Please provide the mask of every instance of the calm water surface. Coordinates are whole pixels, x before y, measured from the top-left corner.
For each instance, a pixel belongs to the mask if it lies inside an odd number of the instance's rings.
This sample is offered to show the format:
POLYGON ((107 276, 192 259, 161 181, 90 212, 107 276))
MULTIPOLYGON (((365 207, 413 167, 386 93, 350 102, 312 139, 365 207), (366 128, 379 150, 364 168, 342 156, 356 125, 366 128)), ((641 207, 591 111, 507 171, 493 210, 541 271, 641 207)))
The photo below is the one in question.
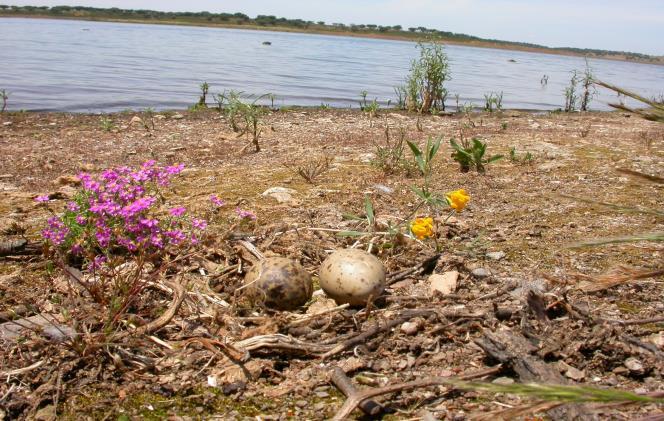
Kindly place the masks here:
MULTIPOLYGON (((394 86, 401 84, 408 73, 411 60, 419 54, 414 43, 346 37, 228 29, 54 20, 0 18, 0 88, 9 91, 9 109, 85 112, 105 112, 152 107, 157 109, 184 108, 197 101, 199 83, 209 82, 211 94, 233 89, 254 95, 269 93, 276 95, 275 105, 301 105, 316 106, 322 103, 340 107, 357 106, 360 91, 367 90, 369 99, 378 98, 379 102, 395 101, 394 86), (262 45, 263 41, 270 41, 272 45, 262 45)), ((573 69, 584 69, 583 58, 448 45, 447 50, 451 63, 452 79, 447 86, 450 92, 449 106, 455 106, 454 94, 460 94, 461 102, 483 106, 485 92, 504 91, 503 106, 509 108, 549 110, 561 107, 564 103, 563 92, 573 69), (544 74, 549 76, 549 83, 542 87, 540 80, 544 74)), ((591 66, 598 77, 652 97, 664 93, 664 66, 591 59, 591 66)), ((617 99, 614 94, 604 91, 591 103, 593 109, 608 109, 606 103, 617 99)))

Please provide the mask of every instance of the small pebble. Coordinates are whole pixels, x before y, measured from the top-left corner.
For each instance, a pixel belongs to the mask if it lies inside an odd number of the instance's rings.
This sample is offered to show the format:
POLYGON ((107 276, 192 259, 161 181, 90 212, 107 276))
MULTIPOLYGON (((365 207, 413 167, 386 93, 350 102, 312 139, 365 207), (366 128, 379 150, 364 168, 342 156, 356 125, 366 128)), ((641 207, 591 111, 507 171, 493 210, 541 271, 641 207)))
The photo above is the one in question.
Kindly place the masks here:
POLYGON ((394 189, 391 188, 387 186, 381 184, 377 184, 373 186, 374 190, 375 190, 378 192, 389 195, 390 194, 394 193, 394 189))
POLYGON ((631 358, 626 359, 624 363, 625 367, 633 374, 638 375, 642 375, 646 372, 645 371, 643 364, 637 359, 633 357, 629 357, 631 358))
POLYGON ((490 272, 487 269, 483 268, 477 268, 473 270, 472 270, 471 274, 475 277, 480 279, 485 278, 490 276, 490 272))
POLYGON ((401 326, 400 330, 405 334, 408 335, 414 335, 418 332, 419 328, 419 324, 415 322, 413 322, 407 321, 409 322, 404 322, 401 326))
POLYGON ((498 251, 496 252, 490 252, 486 254, 486 257, 492 260, 496 260, 497 261, 503 259, 506 255, 506 253, 502 251, 498 251))
POLYGON ((515 383, 514 379, 507 377, 498 377, 492 381, 493 384, 504 385, 511 385, 515 383))
POLYGON ((626 375, 630 372, 629 371, 626 367, 622 366, 618 366, 612 370, 613 373, 619 375, 626 375))
POLYGON ((295 402, 295 405, 300 408, 303 408, 307 406, 308 404, 309 403, 305 400, 299 400, 295 402))

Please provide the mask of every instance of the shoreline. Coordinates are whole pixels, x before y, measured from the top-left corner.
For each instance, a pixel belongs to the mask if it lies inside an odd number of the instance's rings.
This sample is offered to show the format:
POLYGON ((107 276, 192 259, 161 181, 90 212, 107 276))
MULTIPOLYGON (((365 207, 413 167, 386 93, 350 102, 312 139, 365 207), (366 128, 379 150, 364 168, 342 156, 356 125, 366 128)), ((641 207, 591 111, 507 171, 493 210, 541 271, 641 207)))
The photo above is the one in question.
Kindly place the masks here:
MULTIPOLYGON (((334 31, 310 29, 300 30, 295 28, 278 26, 270 27, 255 25, 210 24, 180 21, 176 22, 159 20, 125 19, 100 18, 83 16, 77 17, 41 15, 25 15, 15 14, 9 15, 0 13, 0 18, 46 19, 91 22, 101 22, 156 25, 185 26, 196 27, 251 30, 255 31, 278 32, 336 36, 343 36, 347 37, 412 42, 416 44, 423 36, 408 36, 393 34, 367 33, 358 33, 350 31, 334 31)), ((628 62, 664 66, 664 56, 656 60, 640 60, 618 55, 604 55, 575 53, 554 48, 540 48, 505 44, 486 41, 460 41, 441 38, 442 44, 470 47, 535 53, 575 57, 584 57, 593 59, 628 62)))
MULTIPOLYGON (((136 115, 145 113, 147 109, 135 108, 129 108, 121 110, 104 112, 55 110, 31 109, 12 109, 8 108, 0 114, 0 120, 5 116, 9 116, 25 114, 52 115, 67 115, 83 117, 136 115)), ((564 112, 561 108, 546 110, 519 108, 506 108, 489 112, 478 106, 470 111, 471 115, 503 116, 513 114, 544 115, 554 114, 577 115, 608 114, 620 112, 614 109, 602 110, 591 109, 584 112, 577 110, 570 112, 564 112)), ((273 108, 267 105, 257 105, 269 113, 314 112, 339 112, 356 113, 362 115, 366 112, 359 108, 310 106, 304 105, 291 105, 273 108)), ((452 117, 465 114, 463 111, 455 109, 454 106, 447 106, 447 109, 436 114, 422 113, 395 108, 381 108, 376 115, 389 114, 402 114, 408 116, 425 116, 442 118, 447 117, 452 117)), ((210 106, 201 110, 193 110, 189 108, 175 108, 153 109, 154 114, 172 115, 176 114, 193 115, 200 113, 204 114, 213 112, 220 113, 216 106, 210 106)))

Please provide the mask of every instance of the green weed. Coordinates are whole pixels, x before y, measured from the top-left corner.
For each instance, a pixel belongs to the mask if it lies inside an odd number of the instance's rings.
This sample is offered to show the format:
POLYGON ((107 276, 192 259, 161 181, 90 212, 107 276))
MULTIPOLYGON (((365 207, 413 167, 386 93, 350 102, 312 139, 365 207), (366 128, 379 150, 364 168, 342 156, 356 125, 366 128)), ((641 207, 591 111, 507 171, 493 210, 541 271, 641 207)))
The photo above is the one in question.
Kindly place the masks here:
POLYGON ((0 98, 2 101, 2 107, 0 108, 0 112, 4 112, 6 110, 7 102, 9 97, 8 94, 5 89, 1 89, 3 90, 0 90, 0 98))
POLYGON ((454 138, 450 139, 450 144, 454 150, 452 156, 455 161, 459 163, 461 172, 466 172, 470 171, 471 167, 475 167, 476 171, 480 173, 485 173, 486 170, 484 166, 504 157, 501 155, 494 155, 488 158, 483 158, 486 153, 487 144, 476 138, 472 138, 471 142, 467 142, 462 136, 461 140, 461 144, 458 144, 454 138))
POLYGON ((425 42, 421 42, 416 45, 420 51, 420 56, 418 60, 413 60, 411 64, 410 74, 406 80, 406 103, 407 109, 421 113, 425 112, 430 113, 435 113, 440 110, 445 111, 445 102, 448 92, 444 85, 446 81, 451 79, 450 74, 448 58, 444 50, 443 45, 433 41, 425 42))

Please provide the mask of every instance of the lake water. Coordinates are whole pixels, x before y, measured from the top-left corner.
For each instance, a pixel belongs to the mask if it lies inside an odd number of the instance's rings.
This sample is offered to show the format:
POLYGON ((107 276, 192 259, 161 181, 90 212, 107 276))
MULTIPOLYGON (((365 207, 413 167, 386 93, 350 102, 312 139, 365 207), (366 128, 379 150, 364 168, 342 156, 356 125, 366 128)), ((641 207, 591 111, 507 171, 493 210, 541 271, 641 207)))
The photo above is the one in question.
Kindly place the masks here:
MULTIPOLYGON (((369 100, 376 98, 384 105, 388 99, 395 101, 394 86, 402 84, 418 51, 411 42, 261 31, 175 26, 10 18, 0 18, 0 88, 9 92, 9 109, 84 112, 105 112, 152 107, 156 109, 184 108, 196 102, 200 83, 206 80, 210 85, 210 95, 232 89, 255 95, 273 93, 276 105, 296 105, 317 106, 323 103, 338 107, 357 107, 360 91, 367 90, 369 100)), ((563 92, 573 69, 582 70, 585 66, 583 58, 448 45, 452 79, 447 86, 450 93, 447 106, 455 106, 454 94, 460 94, 460 103, 484 104, 484 93, 504 91, 503 107, 548 111, 564 106, 563 92), (540 81, 544 73, 550 77, 547 85, 543 87, 540 81)), ((589 64, 599 78, 652 97, 664 93, 664 66, 592 59, 589 64)), ((594 109, 609 109, 606 102, 617 101, 614 94, 603 90, 590 106, 594 109)))

